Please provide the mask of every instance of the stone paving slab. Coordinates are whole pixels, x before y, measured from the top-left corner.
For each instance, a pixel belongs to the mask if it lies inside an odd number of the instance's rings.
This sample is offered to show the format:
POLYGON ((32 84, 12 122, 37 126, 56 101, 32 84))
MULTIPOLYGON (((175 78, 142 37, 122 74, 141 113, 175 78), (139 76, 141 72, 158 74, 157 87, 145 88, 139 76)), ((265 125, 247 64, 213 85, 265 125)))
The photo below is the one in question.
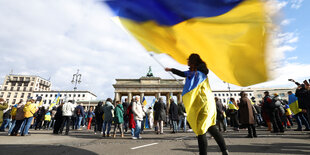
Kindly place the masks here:
MULTIPOLYGON (((120 138, 120 136, 114 139, 112 138, 103 138, 99 133, 94 135, 94 132, 85 130, 81 131, 70 131, 70 136, 60 135, 54 135, 49 131, 45 130, 41 131, 30 130, 32 136, 7 136, 6 133, 0 132, 0 155, 8 154, 9 155, 20 154, 22 155, 31 154, 104 154, 114 155, 122 154, 130 155, 139 154, 169 155, 180 154, 184 155, 191 154, 198 154, 198 148, 195 134, 191 132, 185 133, 170 134, 170 132, 167 128, 164 135, 158 135, 150 130, 146 130, 142 137, 144 138, 137 140, 132 140, 130 134, 125 134, 125 138, 120 138), (132 148, 144 146, 142 145, 151 145, 132 150, 132 148)), ((264 128, 260 128, 258 131, 258 138, 244 138, 247 134, 247 130, 241 130, 239 133, 231 130, 223 134, 229 150, 230 154, 234 155, 241 154, 257 154, 261 155, 266 154, 310 154, 310 132, 287 131, 283 134, 274 134, 269 132, 264 128)), ((208 154, 221 154, 215 140, 208 136, 209 138, 208 154)))

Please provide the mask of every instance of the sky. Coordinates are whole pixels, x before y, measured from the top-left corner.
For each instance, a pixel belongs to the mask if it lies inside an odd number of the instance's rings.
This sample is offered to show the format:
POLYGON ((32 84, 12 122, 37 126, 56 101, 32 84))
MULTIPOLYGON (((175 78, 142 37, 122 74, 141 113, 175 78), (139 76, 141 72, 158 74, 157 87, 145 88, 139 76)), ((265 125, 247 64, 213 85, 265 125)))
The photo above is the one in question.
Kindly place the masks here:
MULTIPOLYGON (((44 0, 29 0, 25 1, 13 0, 0 0, 0 83, 3 83, 4 77, 9 74, 37 75, 46 79, 50 79, 52 83, 52 90, 73 90, 74 85, 71 82, 73 74, 79 69, 82 76, 82 81, 78 86, 78 90, 87 90, 96 94, 99 99, 105 99, 109 97, 114 97, 114 89, 112 85, 116 83, 115 79, 136 79, 146 75, 149 67, 151 65, 154 76, 164 78, 172 78, 149 54, 137 41, 116 22, 112 18, 113 16, 109 9, 97 0, 52 0, 48 1, 44 0)), ((271 73, 273 80, 252 86, 256 88, 273 87, 294 87, 294 84, 287 81, 288 78, 293 78, 299 81, 310 78, 309 74, 310 64, 310 56, 307 51, 310 47, 308 40, 310 40, 310 24, 308 18, 310 11, 309 5, 310 1, 302 0, 268 0, 268 6, 271 7, 271 14, 275 15, 274 22, 278 25, 274 33, 273 43, 276 47, 270 55, 276 63, 272 68, 271 73)), ((154 57, 166 67, 173 67, 182 70, 187 70, 188 67, 178 63, 165 54, 154 54, 154 57)), ((223 83, 216 75, 210 72, 209 77, 212 89, 216 90, 223 89, 227 89, 227 84, 223 83)), ((232 89, 247 89, 236 86, 232 85, 232 89)))

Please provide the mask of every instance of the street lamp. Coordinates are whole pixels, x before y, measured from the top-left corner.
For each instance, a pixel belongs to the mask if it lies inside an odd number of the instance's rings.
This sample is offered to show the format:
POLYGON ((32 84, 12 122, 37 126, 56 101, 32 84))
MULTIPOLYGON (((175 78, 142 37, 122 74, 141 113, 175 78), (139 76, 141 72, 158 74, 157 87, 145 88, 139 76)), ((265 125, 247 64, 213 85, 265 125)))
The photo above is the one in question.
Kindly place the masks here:
MULTIPOLYGON (((81 82, 81 78, 82 74, 79 74, 79 69, 78 69, 76 74, 73 74, 73 77, 71 83, 74 84, 74 91, 78 90, 77 89, 77 84, 80 84, 81 82)), ((75 92, 73 95, 73 101, 74 103, 74 98, 75 92)))
MULTIPOLYGON (((227 86, 229 93, 229 97, 227 101, 227 103, 230 99, 231 97, 231 92, 230 88, 231 88, 229 83, 226 84, 228 84, 228 88, 227 86)), ((222 82, 227 83, 225 81, 222 82)))

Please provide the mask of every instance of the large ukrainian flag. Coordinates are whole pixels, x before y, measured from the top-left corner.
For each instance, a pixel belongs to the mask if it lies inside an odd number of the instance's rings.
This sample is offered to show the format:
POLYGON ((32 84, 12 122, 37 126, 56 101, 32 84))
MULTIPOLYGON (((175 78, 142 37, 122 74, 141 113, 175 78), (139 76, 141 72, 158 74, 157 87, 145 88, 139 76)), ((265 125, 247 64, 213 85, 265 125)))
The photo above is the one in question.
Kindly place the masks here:
POLYGON ((187 78, 186 79, 182 95, 183 102, 187 113, 188 114, 187 119, 191 127, 195 133, 197 135, 201 135, 207 132, 209 127, 215 125, 216 123, 216 107, 215 100, 209 85, 208 79, 205 74, 199 71, 194 72, 186 71, 188 72, 184 72, 187 78))
POLYGON ((224 81, 241 86, 247 86, 266 81, 268 77, 267 75, 265 58, 266 52, 266 20, 265 16, 264 5, 261 0, 104 0, 114 11, 120 18, 121 23, 126 27, 147 50, 159 53, 166 53, 182 64, 186 64, 190 54, 195 53, 199 54, 203 60, 207 63, 209 69, 213 71, 216 75, 224 81))
POLYGON ((291 94, 290 96, 289 94, 289 99, 288 103, 291 110, 294 114, 295 115, 302 111, 303 110, 299 108, 298 105, 298 98, 294 95, 296 94, 291 94))

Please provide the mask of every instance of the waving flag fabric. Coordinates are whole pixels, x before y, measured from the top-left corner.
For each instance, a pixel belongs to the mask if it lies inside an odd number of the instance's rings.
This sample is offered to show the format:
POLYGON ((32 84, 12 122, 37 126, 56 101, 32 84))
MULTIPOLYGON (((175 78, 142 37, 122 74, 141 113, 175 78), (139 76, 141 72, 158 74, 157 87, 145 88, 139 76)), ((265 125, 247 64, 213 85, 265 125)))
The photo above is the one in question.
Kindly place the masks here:
POLYGON ((51 109, 58 104, 60 99, 60 93, 58 93, 54 101, 50 104, 49 109, 49 110, 53 110, 51 109))
POLYGON ((207 63, 209 69, 213 71, 216 75, 224 81, 241 86, 247 86, 266 81, 268 79, 265 60, 266 50, 266 40, 267 36, 266 29, 266 23, 264 5, 261 0, 105 0, 106 4, 119 16, 121 22, 136 38, 147 50, 159 53, 165 53, 169 55, 177 61, 183 64, 187 64, 187 59, 190 54, 195 53, 199 54, 203 60, 207 63))
POLYGON ((291 94, 290 96, 289 94, 289 99, 288 103, 291 110, 294 114, 295 115, 302 111, 303 110, 299 108, 298 105, 298 98, 294 95, 296 94, 291 94))
POLYGON ((186 110, 187 115, 188 113, 187 119, 189 123, 196 135, 201 135, 207 132, 208 128, 216 124, 216 107, 215 100, 209 85, 208 79, 205 74, 199 71, 195 72, 194 72, 186 71, 188 72, 184 72, 187 78, 185 84, 182 95, 183 102, 186 110))
POLYGON ((147 102, 144 96, 143 97, 142 103, 145 107, 147 104, 147 102))

